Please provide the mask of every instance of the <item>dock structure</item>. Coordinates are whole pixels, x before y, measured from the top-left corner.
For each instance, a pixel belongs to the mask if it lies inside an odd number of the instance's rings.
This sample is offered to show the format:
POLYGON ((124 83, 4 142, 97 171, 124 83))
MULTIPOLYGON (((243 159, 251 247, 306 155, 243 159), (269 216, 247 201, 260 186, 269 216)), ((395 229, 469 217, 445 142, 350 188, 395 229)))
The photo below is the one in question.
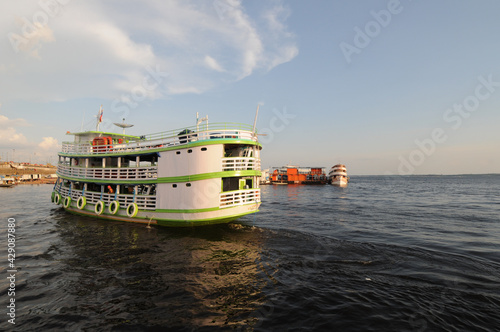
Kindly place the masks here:
POLYGON ((273 167, 271 175, 271 182, 274 184, 327 184, 327 179, 326 173, 324 167, 310 167, 288 166, 284 166, 282 167, 273 167))

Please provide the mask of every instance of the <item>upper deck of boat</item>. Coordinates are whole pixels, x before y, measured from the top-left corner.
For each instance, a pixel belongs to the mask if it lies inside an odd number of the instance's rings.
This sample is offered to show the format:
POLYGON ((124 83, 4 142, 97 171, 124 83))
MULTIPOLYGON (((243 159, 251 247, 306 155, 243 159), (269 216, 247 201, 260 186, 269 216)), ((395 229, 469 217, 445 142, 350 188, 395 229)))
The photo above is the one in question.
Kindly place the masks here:
POLYGON ((236 143, 256 145, 260 146, 256 133, 250 125, 235 123, 213 123, 208 125, 188 127, 141 136, 137 136, 114 133, 95 131, 90 131, 66 134, 75 136, 74 142, 63 142, 62 146, 62 150, 58 155, 65 156, 101 156, 135 154, 140 154, 179 148, 186 146, 209 144, 213 144, 220 140, 229 141, 236 143))

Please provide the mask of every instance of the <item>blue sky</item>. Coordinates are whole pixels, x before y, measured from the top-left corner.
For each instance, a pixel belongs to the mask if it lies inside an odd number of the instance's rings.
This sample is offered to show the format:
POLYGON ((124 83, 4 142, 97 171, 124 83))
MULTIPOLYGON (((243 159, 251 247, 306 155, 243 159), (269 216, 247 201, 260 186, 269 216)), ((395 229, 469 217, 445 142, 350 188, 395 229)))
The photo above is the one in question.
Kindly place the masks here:
POLYGON ((350 174, 429 174, 498 173, 500 169, 500 46, 498 42, 500 2, 496 1, 321 1, 243 1, 231 0, 199 1, 103 1, 44 0, 7 2, 0 12, 0 133, 0 157, 41 162, 54 161, 61 142, 71 139, 64 133, 79 130, 83 119, 86 129, 91 129, 99 107, 103 104, 105 123, 120 122, 123 116, 135 126, 128 133, 143 134, 194 125, 196 111, 209 117, 211 122, 240 122, 253 124, 256 106, 260 104, 258 127, 263 135, 262 165, 266 167, 290 164, 328 167, 339 162, 345 163, 350 174))

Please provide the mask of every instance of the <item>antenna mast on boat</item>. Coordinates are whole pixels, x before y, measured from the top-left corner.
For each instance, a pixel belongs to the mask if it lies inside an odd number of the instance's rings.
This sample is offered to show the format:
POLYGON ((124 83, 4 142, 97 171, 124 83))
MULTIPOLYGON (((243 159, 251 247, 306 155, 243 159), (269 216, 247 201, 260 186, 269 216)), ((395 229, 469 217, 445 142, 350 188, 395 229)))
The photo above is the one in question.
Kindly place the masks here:
POLYGON ((84 127, 84 122, 85 116, 85 112, 84 110, 82 118, 81 130, 83 133, 84 127))
POLYGON ((206 129, 208 132, 208 116, 207 114, 204 118, 200 119, 199 118, 199 114, 197 111, 196 116, 197 120, 196 129, 198 133, 199 129, 199 124, 200 124, 204 121, 206 121, 206 129))
POLYGON ((253 136, 257 135, 256 134, 256 124, 258 116, 259 109, 260 105, 258 104, 256 111, 253 127, 252 133, 253 131, 253 136))

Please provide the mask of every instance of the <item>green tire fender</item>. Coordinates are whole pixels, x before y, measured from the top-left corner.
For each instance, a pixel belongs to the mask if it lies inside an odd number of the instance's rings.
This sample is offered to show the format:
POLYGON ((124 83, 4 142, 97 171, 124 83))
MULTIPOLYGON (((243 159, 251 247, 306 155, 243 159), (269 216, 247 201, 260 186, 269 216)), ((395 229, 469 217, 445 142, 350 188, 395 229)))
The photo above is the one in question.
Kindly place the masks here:
POLYGON ((126 212, 128 217, 132 218, 136 216, 138 212, 138 207, 136 203, 130 203, 127 207, 126 212))
POLYGON ((94 210, 97 215, 101 215, 104 211, 105 205, 103 201, 98 201, 95 206, 95 208, 94 210))

